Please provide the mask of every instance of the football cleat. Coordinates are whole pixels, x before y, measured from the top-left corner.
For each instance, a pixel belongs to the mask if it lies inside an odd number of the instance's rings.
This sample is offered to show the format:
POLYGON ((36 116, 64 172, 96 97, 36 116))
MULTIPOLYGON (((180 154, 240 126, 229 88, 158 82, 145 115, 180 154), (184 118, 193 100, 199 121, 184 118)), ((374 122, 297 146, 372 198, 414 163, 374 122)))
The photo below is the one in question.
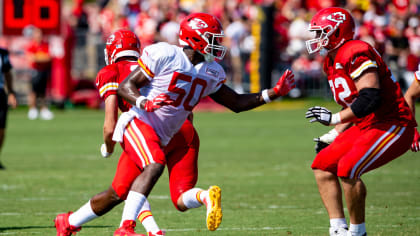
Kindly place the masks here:
POLYGON ((347 236, 348 230, 347 228, 337 227, 339 228, 335 227, 330 227, 329 230, 330 236, 347 236))
POLYGON ((216 186, 211 186, 208 190, 208 197, 206 207, 207 205, 207 212, 206 221, 208 230, 213 231, 217 229, 221 223, 223 214, 222 215, 221 202, 221 191, 220 187, 216 186))
POLYGON ((75 233, 81 230, 81 227, 79 227, 71 226, 69 223, 69 216, 74 212, 67 212, 69 213, 64 213, 57 215, 55 219, 54 218, 55 227, 57 231, 57 236, 69 236, 77 234, 75 233))
POLYGON ((149 231, 148 236, 164 236, 165 235, 165 231, 161 230, 159 230, 159 231, 155 233, 150 232, 149 231))
POLYGON ((136 222, 132 220, 126 220, 122 223, 124 224, 114 232, 114 236, 147 236, 143 234, 136 234, 134 230, 135 226, 136 226, 136 222))

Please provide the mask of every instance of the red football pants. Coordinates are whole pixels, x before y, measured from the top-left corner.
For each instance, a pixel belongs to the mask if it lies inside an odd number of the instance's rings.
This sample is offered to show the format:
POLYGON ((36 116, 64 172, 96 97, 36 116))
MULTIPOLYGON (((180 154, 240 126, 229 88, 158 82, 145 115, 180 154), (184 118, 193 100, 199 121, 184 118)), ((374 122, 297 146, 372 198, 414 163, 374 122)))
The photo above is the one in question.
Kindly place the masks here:
POLYGON ((178 133, 174 135, 174 136, 164 150, 167 157, 167 163, 169 178, 169 184, 172 201, 175 207, 179 210, 177 206, 177 200, 181 194, 195 186, 198 178, 198 157, 200 141, 199 142, 199 137, 191 122, 188 119, 183 125, 178 133))
MULTIPOLYGON (((171 197, 172 201, 177 209, 177 200, 182 193, 194 187, 197 181, 198 175, 198 169, 197 164, 199 148, 199 137, 191 122, 187 119, 184 123, 179 132, 175 134, 167 146, 163 150, 167 162, 169 174, 169 181, 171 197)), ((120 158, 112 185, 113 188, 121 199, 125 200, 133 182, 137 176, 141 174, 141 169, 136 163, 124 150, 120 158)), ((137 163, 142 163, 137 157, 137 163)))
POLYGON ((327 147, 317 154, 312 164, 312 169, 318 169, 331 172, 335 174, 339 177, 357 179, 363 174, 369 171, 377 168, 393 160, 406 152, 409 148, 413 139, 414 131, 411 127, 402 127, 387 123, 377 124, 361 130, 356 125, 350 128, 341 134, 327 147))

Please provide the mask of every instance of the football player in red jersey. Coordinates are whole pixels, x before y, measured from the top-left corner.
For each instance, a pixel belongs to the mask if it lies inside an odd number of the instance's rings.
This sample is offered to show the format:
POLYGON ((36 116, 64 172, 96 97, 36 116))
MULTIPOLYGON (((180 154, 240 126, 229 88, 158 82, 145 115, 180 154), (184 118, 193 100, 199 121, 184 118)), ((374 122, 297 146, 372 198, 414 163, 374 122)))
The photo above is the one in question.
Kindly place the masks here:
MULTIPOLYGON (((415 104, 416 100, 420 97, 420 63, 418 66, 418 70, 414 74, 415 79, 414 80, 406 92, 404 96, 410 108, 414 115, 415 115, 415 104)), ((416 127, 415 129, 415 133, 413 141, 411 146, 411 150, 414 152, 418 152, 420 149, 420 135, 416 127)))
MULTIPOLYGON (((96 85, 101 97, 105 103, 105 115, 103 129, 104 144, 101 145, 100 151, 103 157, 107 158, 113 153, 115 142, 111 140, 118 117, 118 109, 124 112, 129 110, 131 105, 117 95, 117 89, 120 82, 132 71, 138 66, 137 60, 140 55, 140 41, 134 33, 128 30, 117 30, 107 39, 105 51, 105 60, 107 66, 100 70, 96 79, 96 85)), ((126 154, 123 152, 120 157, 115 176, 113 181, 109 189, 94 196, 84 205, 74 213, 71 212, 60 214, 55 218, 55 224, 57 231, 57 236, 64 236, 74 234, 80 230, 82 225, 106 213, 125 199, 132 182, 141 172, 126 154)), ((141 210, 138 218, 142 223, 149 235, 163 235, 162 231, 158 227, 150 210, 150 206, 147 200, 141 210)))
POLYGON ((365 210, 366 188, 361 178, 362 174, 382 166, 405 153, 410 147, 414 133, 414 128, 417 124, 403 96, 399 85, 377 51, 366 42, 354 40, 355 24, 351 14, 345 9, 334 7, 320 10, 311 20, 309 30, 315 33, 315 38, 306 42, 309 53, 320 51, 326 55, 323 68, 327 75, 329 84, 336 102, 344 108, 340 112, 334 113, 323 107, 310 107, 306 114, 306 118, 310 118, 310 122, 317 122, 328 126, 337 125, 339 132, 343 126, 350 126, 345 131, 338 134, 331 143, 317 154, 311 166, 313 170, 321 197, 330 219, 330 235, 366 235, 365 222, 365 210), (343 209, 342 195, 343 190, 350 218, 350 227, 348 228, 343 209))
MULTIPOLYGON (((291 71, 287 70, 279 79, 277 83, 273 88, 264 90, 260 93, 246 94, 238 94, 224 84, 226 77, 225 71, 214 59, 222 59, 227 49, 221 45, 221 41, 224 36, 222 27, 218 19, 211 15, 203 13, 195 13, 186 17, 180 24, 180 41, 183 47, 162 43, 153 44, 145 48, 139 61, 140 66, 129 75, 120 85, 118 89, 118 94, 133 105, 129 112, 123 113, 118 120, 114 133, 113 140, 120 142, 123 148, 143 172, 134 182, 125 202, 122 220, 124 225, 115 231, 114 236, 120 236, 126 233, 125 226, 134 220, 143 203, 161 174, 165 164, 171 165, 166 148, 171 146, 169 142, 190 114, 201 98, 209 95, 212 99, 235 112, 239 112, 255 108, 281 96, 285 96, 294 86, 294 77, 291 71)), ((206 218, 207 228, 212 231, 218 228, 222 220, 221 199, 221 191, 219 187, 213 186, 206 192, 196 189, 192 189, 182 194, 180 201, 184 208, 179 210, 197 207, 204 203, 207 207, 206 218)))

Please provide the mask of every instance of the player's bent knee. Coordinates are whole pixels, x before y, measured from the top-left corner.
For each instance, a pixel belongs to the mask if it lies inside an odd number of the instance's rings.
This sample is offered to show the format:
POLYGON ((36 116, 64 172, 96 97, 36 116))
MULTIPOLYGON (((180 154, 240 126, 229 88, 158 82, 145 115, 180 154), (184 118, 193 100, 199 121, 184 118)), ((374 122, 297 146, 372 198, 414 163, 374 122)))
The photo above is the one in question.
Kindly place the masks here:
POLYGON ((181 194, 177 196, 179 196, 179 197, 175 199, 176 198, 172 198, 172 201, 175 207, 178 211, 183 212, 187 211, 188 209, 184 204, 182 196, 182 194, 181 194))
POLYGON ((92 209, 98 216, 100 216, 106 213, 114 207, 123 201, 116 193, 111 186, 109 189, 96 195, 92 197, 90 201, 92 209))
POLYGON ((107 190, 107 194, 109 198, 112 202, 118 202, 118 203, 123 201, 123 200, 117 193, 113 188, 114 187, 111 187, 107 190))
POLYGON ((314 174, 316 179, 320 180, 324 180, 335 179, 336 177, 337 176, 333 173, 326 170, 318 169, 313 169, 314 174))

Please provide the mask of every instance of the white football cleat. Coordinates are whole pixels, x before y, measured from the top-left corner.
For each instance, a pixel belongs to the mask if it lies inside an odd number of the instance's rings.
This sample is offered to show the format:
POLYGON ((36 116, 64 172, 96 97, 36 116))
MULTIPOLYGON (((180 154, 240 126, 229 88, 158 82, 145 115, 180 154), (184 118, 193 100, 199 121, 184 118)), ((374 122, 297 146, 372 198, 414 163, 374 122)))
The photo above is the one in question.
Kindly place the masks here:
POLYGON ((221 202, 221 191, 220 187, 216 186, 210 186, 209 190, 208 188, 207 209, 206 222, 208 230, 213 231, 217 229, 221 223, 223 214, 222 215, 221 202))

